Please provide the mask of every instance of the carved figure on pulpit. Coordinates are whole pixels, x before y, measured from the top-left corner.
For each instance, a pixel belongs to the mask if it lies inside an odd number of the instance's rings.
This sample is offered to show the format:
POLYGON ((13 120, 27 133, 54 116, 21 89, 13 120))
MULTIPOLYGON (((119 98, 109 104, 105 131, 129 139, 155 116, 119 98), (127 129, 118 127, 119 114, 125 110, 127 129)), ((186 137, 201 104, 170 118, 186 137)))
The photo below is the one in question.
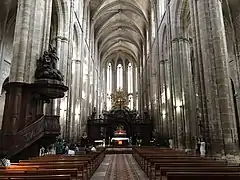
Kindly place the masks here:
POLYGON ((49 49, 50 53, 49 53, 51 60, 52 58, 53 64, 53 69, 57 69, 57 62, 59 59, 57 55, 57 51, 56 47, 52 47, 50 44, 49 47, 50 51, 49 49))
POLYGON ((59 70, 57 68, 57 62, 59 59, 57 56, 57 52, 55 47, 52 47, 51 44, 48 51, 44 51, 42 58, 41 56, 37 61, 37 68, 35 74, 35 78, 38 79, 52 79, 60 81, 62 81, 64 80, 63 76, 59 70))

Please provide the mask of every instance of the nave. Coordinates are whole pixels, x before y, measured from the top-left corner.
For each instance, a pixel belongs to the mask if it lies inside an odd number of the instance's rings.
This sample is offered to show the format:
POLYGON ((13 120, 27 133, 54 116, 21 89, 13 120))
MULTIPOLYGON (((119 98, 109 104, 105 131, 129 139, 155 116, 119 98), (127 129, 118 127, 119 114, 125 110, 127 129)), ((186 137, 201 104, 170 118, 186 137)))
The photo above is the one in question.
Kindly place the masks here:
POLYGON ((148 179, 153 180, 203 180, 210 180, 214 179, 223 180, 239 180, 240 176, 240 168, 239 163, 233 163, 226 160, 220 159, 216 156, 200 156, 191 152, 186 152, 182 150, 175 150, 170 148, 148 147, 132 147, 132 153, 128 154, 124 149, 122 149, 114 154, 106 154, 107 152, 105 148, 88 154, 71 155, 47 155, 39 157, 34 157, 27 160, 21 160, 17 163, 12 163, 11 166, 5 167, 0 167, 0 179, 4 180, 83 180, 144 180, 148 179))

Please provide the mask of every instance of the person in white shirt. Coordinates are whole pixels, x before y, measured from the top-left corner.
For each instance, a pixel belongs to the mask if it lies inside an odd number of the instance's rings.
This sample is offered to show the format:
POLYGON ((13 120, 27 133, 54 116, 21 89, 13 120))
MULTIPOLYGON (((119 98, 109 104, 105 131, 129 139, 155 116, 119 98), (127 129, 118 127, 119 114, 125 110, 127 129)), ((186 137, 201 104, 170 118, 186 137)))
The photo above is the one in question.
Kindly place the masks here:
POLYGON ((68 151, 68 155, 75 155, 75 151, 70 149, 68 151))
POLYGON ((97 151, 94 145, 93 147, 92 145, 91 152, 96 152, 97 151))
POLYGON ((206 154, 206 146, 205 148, 206 144, 203 138, 201 138, 200 147, 200 154, 201 156, 205 156, 206 154))
POLYGON ((171 138, 167 141, 169 141, 169 148, 173 148, 173 139, 171 138))

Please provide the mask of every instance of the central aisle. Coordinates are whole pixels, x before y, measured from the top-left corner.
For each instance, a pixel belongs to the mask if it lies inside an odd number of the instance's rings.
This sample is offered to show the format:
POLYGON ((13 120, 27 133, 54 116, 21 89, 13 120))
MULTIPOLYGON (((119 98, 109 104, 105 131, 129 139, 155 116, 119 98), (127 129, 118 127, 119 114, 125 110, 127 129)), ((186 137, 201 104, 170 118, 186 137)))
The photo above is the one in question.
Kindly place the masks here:
POLYGON ((146 180, 148 179, 146 175, 141 169, 140 167, 132 156, 131 154, 115 154, 113 155, 106 155, 105 159, 103 161, 92 177, 91 180, 146 180))

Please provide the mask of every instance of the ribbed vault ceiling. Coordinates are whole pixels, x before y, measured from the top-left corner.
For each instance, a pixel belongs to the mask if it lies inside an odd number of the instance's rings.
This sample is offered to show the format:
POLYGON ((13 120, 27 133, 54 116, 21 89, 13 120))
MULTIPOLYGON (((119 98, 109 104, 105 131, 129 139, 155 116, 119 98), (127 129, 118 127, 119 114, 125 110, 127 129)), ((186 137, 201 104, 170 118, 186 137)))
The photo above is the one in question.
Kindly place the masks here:
POLYGON ((17 5, 17 1, 9 0, 0 0, 0 26, 2 23, 2 27, 5 25, 3 25, 6 18, 7 16, 7 23, 11 23, 10 21, 14 20, 11 18, 14 18, 15 20, 17 5))
POLYGON ((150 6, 149 0, 90 0, 91 18, 92 22, 92 26, 94 30, 95 39, 97 44, 99 56, 102 64, 104 64, 109 60, 120 58, 123 59, 127 59, 131 61, 135 61, 137 63, 140 58, 143 45, 145 41, 145 33, 149 23, 148 18, 150 6))

